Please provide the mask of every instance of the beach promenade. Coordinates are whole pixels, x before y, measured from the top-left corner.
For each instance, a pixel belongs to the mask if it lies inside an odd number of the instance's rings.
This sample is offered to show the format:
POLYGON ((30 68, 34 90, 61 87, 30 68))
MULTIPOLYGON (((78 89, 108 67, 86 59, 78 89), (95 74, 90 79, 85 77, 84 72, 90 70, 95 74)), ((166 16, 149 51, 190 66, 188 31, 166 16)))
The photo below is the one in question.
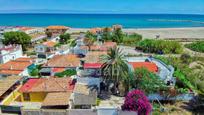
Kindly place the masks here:
MULTIPOLYGON (((141 29, 123 29, 123 31, 129 33, 133 33, 135 32, 140 34, 145 38, 157 38, 155 37, 159 35, 159 38, 179 38, 196 39, 203 39, 204 41, 204 27, 193 27, 189 28, 157 28, 141 29)), ((90 29, 87 28, 72 28, 68 31, 73 32, 85 32, 90 29)))

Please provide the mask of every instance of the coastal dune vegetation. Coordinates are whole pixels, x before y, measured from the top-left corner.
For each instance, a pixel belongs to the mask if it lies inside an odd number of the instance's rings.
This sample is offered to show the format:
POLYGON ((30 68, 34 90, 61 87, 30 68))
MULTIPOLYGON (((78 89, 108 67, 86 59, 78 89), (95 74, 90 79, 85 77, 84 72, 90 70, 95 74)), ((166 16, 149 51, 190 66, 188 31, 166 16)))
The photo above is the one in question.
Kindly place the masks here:
POLYGON ((182 53, 183 49, 182 45, 179 42, 175 41, 171 41, 159 40, 149 39, 145 39, 143 40, 137 43, 139 44, 136 45, 136 49, 141 50, 144 52, 149 53, 167 54, 178 54, 182 53))
POLYGON ((195 42, 188 44, 187 44, 184 46, 194 51, 200 52, 204 53, 204 41, 198 41, 200 42, 195 42))

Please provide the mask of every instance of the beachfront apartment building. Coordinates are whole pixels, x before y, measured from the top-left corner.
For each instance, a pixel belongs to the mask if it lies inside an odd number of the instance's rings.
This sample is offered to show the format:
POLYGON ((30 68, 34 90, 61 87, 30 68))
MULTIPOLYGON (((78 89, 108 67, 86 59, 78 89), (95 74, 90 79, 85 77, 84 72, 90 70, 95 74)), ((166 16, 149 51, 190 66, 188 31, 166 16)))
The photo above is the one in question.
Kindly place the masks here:
POLYGON ((36 27, 26 27, 22 26, 24 27, 17 27, 18 30, 26 33, 27 34, 33 34, 40 33, 44 32, 44 28, 36 27))
POLYGON ((69 28, 70 27, 62 26, 49 26, 47 27, 46 27, 45 31, 46 33, 50 32, 52 35, 53 36, 65 33, 69 28))
POLYGON ((10 45, 6 46, 2 45, 1 47, 0 45, 0 64, 2 64, 7 62, 11 60, 14 60, 18 58, 23 56, 23 53, 21 45, 10 45))
POLYGON ((26 27, 22 26, 24 27, 17 27, 18 30, 22 32, 24 32, 30 36, 31 36, 31 43, 34 43, 38 41, 39 40, 41 40, 47 37, 45 33, 45 29, 41 27, 26 27))

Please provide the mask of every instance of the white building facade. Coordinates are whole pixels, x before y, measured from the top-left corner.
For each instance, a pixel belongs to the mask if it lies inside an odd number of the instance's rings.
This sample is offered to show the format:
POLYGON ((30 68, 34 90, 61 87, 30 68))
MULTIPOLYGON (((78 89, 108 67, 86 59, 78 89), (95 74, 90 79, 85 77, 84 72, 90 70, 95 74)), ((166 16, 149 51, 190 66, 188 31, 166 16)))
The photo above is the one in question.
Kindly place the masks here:
POLYGON ((21 45, 11 45, 7 46, 1 46, 0 49, 0 64, 1 64, 5 63, 11 60, 14 60, 18 58, 23 56, 23 53, 21 45))

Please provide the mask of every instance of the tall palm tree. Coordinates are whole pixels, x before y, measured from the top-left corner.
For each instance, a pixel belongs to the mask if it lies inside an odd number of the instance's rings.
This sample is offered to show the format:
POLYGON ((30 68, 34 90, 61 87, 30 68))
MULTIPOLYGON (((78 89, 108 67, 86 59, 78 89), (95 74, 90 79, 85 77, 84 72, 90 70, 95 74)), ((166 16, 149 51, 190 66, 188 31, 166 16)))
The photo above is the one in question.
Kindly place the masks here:
POLYGON ((125 76, 128 72, 129 68, 128 67, 127 61, 123 58, 125 58, 123 53, 121 52, 123 51, 118 48, 112 49, 112 48, 108 51, 107 55, 102 55, 100 58, 103 63, 102 67, 102 71, 105 78, 105 80, 112 82, 114 85, 114 93, 116 93, 117 85, 127 77, 125 76))

